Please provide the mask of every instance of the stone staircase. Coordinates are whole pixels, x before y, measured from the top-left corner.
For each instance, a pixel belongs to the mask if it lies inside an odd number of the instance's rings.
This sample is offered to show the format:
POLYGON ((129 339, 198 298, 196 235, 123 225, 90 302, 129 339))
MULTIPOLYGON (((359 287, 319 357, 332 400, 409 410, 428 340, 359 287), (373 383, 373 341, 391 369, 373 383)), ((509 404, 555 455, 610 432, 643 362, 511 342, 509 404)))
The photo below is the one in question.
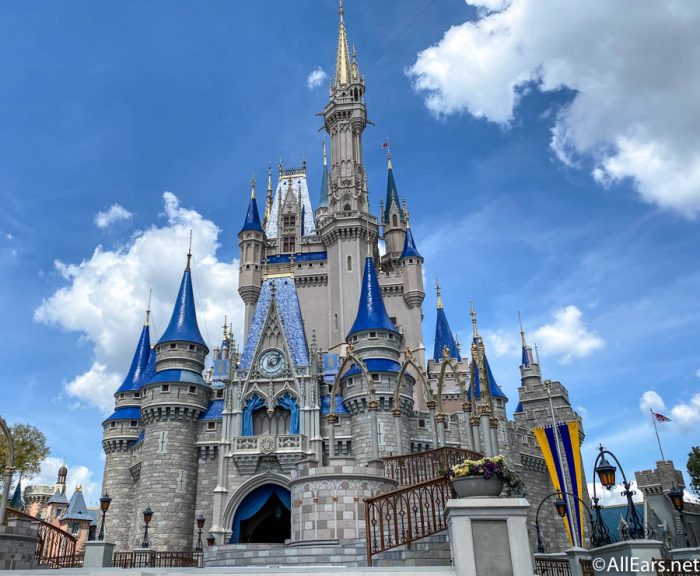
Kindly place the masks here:
MULTIPOLYGON (((330 566, 363 567, 367 565, 365 544, 364 540, 350 540, 341 545, 336 541, 309 542, 290 544, 232 544, 212 547, 205 552, 204 564, 206 568, 225 566, 283 566, 287 567, 316 566, 330 566)), ((446 533, 435 535, 414 543, 410 547, 404 546, 374 556, 372 565, 381 567, 404 566, 451 566, 449 541, 446 533)))

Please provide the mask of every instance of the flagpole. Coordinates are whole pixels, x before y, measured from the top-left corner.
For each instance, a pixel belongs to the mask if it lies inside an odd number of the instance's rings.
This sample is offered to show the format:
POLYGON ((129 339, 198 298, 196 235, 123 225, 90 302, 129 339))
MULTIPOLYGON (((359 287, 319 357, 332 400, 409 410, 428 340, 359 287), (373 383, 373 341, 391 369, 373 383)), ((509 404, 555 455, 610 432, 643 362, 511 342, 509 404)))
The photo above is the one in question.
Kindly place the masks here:
POLYGON ((660 451, 662 459, 662 461, 665 461, 665 459, 658 431, 656 420, 656 418, 652 409, 650 409, 650 413, 654 427, 656 435, 657 441, 660 451))

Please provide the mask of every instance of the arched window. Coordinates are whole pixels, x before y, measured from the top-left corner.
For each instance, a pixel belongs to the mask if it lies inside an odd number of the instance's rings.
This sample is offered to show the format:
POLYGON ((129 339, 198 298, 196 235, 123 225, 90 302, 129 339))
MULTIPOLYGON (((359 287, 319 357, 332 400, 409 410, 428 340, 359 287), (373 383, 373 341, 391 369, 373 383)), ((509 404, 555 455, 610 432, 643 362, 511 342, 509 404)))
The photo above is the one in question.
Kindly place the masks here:
POLYGON ((393 214, 392 217, 392 225, 396 227, 397 225, 398 227, 398 218, 396 214, 393 214))
POLYGON ((350 211, 351 209, 351 205, 348 203, 346 203, 343 208, 344 211, 350 211))
POLYGON ((349 255, 347 257, 347 269, 348 271, 352 271, 352 257, 353 256, 349 255))

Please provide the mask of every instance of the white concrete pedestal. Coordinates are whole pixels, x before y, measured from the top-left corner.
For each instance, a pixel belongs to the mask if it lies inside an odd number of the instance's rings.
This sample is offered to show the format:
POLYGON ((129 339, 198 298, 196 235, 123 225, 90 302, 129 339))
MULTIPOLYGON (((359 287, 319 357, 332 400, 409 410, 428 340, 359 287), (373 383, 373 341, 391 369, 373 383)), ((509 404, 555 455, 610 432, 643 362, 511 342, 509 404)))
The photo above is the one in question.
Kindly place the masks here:
POLYGON ((683 561, 688 560, 696 560, 700 559, 700 548, 695 547, 693 548, 676 548, 669 551, 669 556, 674 560, 679 560, 683 561))
POLYGON ((597 573, 613 573, 617 576, 647 576, 654 571, 649 570, 653 559, 660 560, 662 556, 662 542, 654 540, 627 540, 592 549, 591 554, 593 558, 593 566, 597 573))
POLYGON ((534 567, 528 535, 526 514, 530 504, 523 498, 478 497, 470 498, 451 499, 446 504, 445 515, 448 526, 452 560, 455 572, 461 576, 534 576, 534 567))
POLYGON ((85 543, 84 556, 84 561, 83 566, 86 568, 91 568, 112 567, 112 560, 115 544, 107 541, 89 541, 85 543))

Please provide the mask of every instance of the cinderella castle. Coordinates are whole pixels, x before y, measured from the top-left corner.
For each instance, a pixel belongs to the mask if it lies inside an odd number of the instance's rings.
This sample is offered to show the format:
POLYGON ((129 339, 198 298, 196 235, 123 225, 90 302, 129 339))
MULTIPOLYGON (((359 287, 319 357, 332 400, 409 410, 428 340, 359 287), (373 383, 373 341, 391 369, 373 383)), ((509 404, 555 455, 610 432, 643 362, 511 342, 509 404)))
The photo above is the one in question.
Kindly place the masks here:
MULTIPOLYGON (((533 526, 536 505, 554 489, 532 429, 553 421, 581 420, 570 405, 567 390, 558 382, 545 381, 522 332, 521 386, 513 415, 487 359, 487 352, 472 308, 473 337, 464 351, 452 332, 437 287, 437 319, 435 327, 423 327, 424 261, 409 223, 410 193, 400 193, 389 153, 386 193, 376 212, 371 205, 363 157, 363 133, 367 124, 366 85, 354 51, 350 53, 341 3, 335 71, 323 117, 330 144, 314 204, 310 196, 305 162, 299 169, 280 166, 276 186, 269 173, 264 206, 259 207, 254 182, 238 239, 240 252, 239 293, 245 305, 244 343, 239 349, 228 326, 219 345, 205 342, 198 327, 189 253, 169 324, 155 344, 151 342, 147 313, 133 359, 122 385, 115 392, 115 412, 103 422, 104 473, 103 488, 112 498, 104 532, 120 551, 143 546, 145 508, 151 508, 148 545, 155 550, 191 551, 198 541, 197 518, 203 517, 209 564, 244 563, 266 548, 267 564, 275 551, 283 558, 295 557, 307 545, 343 553, 365 550, 365 541, 383 539, 380 515, 365 510, 365 501, 424 486, 444 476, 444 466, 475 452, 486 455, 504 454, 524 482, 533 526), (432 354, 424 346, 424 328, 435 333, 432 354)), ((550 505, 540 515, 541 532, 551 551, 568 547, 562 522, 550 505)), ((440 521, 422 531, 440 537, 440 521)), ((395 545, 407 541, 396 533, 395 545)))

